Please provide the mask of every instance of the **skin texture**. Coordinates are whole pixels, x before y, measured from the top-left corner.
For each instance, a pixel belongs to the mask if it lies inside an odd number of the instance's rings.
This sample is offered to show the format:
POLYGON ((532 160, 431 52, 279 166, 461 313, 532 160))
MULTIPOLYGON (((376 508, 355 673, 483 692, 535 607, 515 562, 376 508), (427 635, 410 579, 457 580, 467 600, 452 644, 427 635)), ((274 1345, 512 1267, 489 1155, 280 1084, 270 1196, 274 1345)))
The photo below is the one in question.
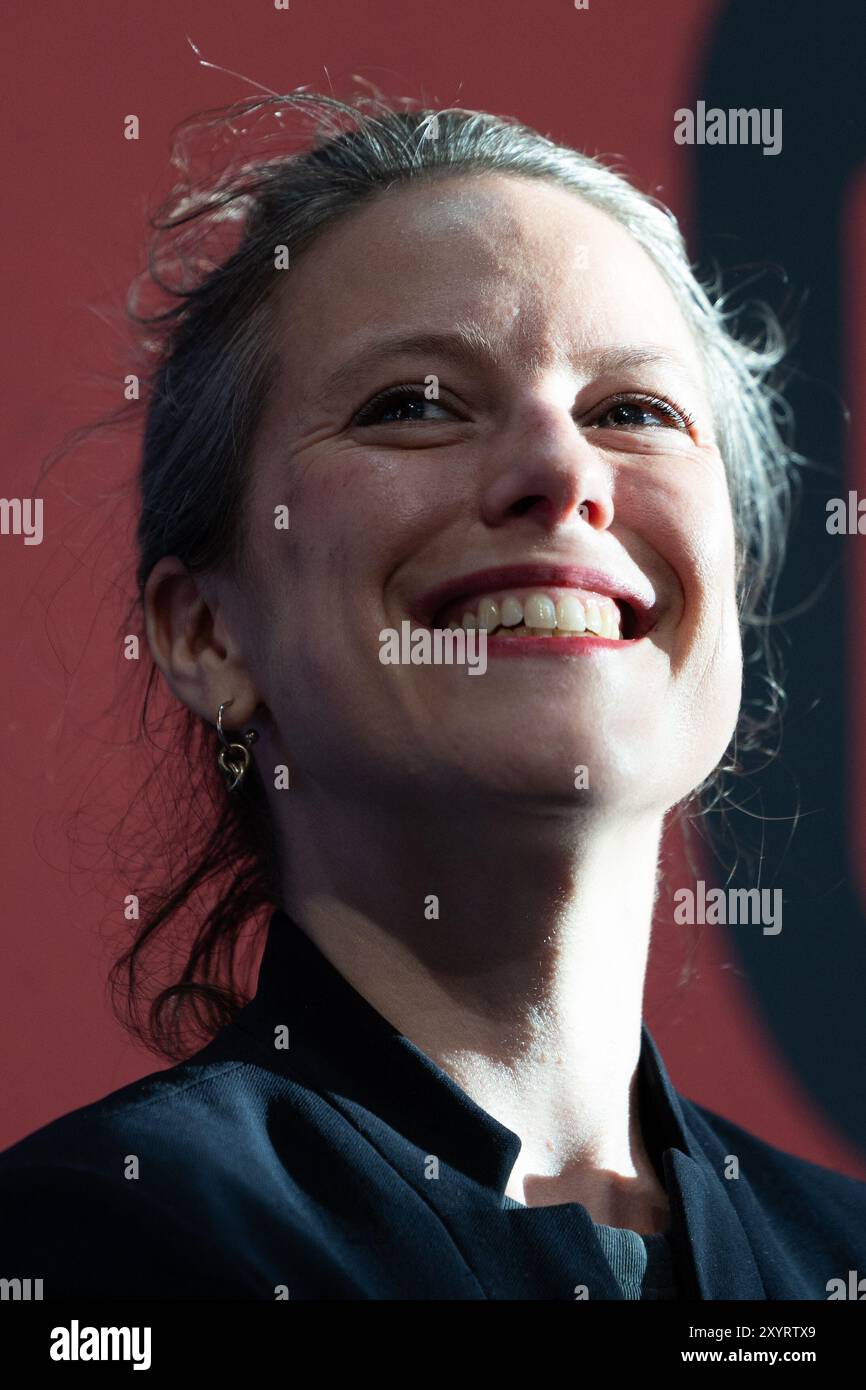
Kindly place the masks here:
POLYGON ((252 726, 286 857, 283 905, 352 984, 490 1113, 522 1138, 507 1192, 530 1206, 579 1200, 596 1220, 652 1232, 666 1226, 666 1193, 645 1152, 633 1101, 643 992, 663 816, 714 768, 732 736, 740 701, 742 665, 734 586, 734 533, 724 467, 714 440, 711 398, 689 330, 659 271, 622 226, 572 192, 542 182, 487 174, 444 178, 384 194, 328 231, 292 263, 273 305, 279 375, 256 439, 244 522, 248 544, 244 572, 190 576, 174 556, 155 566, 146 593, 150 647, 177 697, 212 723, 221 700, 233 699, 229 729, 252 726), (479 678, 458 666, 381 665, 378 638, 439 582, 488 566, 543 561, 592 566, 652 588, 657 602, 655 630, 634 646, 568 658, 493 659, 479 678), (385 387, 419 385, 438 376, 439 399, 413 408, 396 401, 379 424, 358 425, 355 413, 385 387), (464 328, 462 360, 438 347, 376 359, 371 350, 393 334, 455 331, 464 328), (600 369, 600 351, 651 346, 680 356, 681 363, 600 369), (612 414, 612 396, 666 396, 694 420, 691 424, 638 402, 612 414), (353 380, 329 388, 330 375, 361 354, 353 380), (288 765, 292 790, 273 790, 273 767, 288 765), (274 507, 290 506, 290 530, 274 529, 274 507), (575 766, 588 767, 589 788, 574 790, 575 766), (438 897, 438 919, 424 912, 430 895, 438 897))

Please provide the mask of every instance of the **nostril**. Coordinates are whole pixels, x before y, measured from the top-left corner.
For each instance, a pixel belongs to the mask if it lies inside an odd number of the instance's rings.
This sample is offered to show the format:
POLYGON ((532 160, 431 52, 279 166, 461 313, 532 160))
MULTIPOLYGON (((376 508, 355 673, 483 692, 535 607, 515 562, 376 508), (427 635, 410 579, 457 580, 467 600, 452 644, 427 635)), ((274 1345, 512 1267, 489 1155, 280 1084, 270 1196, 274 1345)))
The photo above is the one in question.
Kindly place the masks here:
POLYGON ((539 496, 529 496, 520 499, 515 502, 510 509, 512 514, 519 517, 523 516, 538 503, 546 500, 539 496))

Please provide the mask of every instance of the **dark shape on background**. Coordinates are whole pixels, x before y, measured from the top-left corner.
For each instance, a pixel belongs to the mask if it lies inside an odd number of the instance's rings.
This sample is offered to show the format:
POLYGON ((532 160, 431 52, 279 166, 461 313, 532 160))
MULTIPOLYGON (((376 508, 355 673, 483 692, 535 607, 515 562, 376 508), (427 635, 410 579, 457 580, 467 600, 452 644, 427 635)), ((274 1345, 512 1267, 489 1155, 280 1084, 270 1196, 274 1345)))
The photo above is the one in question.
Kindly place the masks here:
MULTIPOLYGON (((841 404, 850 381, 843 359, 847 305, 843 271, 844 202, 863 166, 865 138, 863 65, 866 9, 858 0, 817 5, 800 0, 764 4, 735 0, 726 6, 713 31, 694 98, 716 108, 783 108, 782 153, 764 156, 760 146, 695 146, 697 252, 702 269, 716 261, 728 286, 743 282, 762 266, 781 267, 789 284, 773 269, 745 291, 745 298, 767 298, 784 317, 791 303, 800 304, 793 358, 799 373, 786 392, 797 418, 796 448, 822 470, 807 471, 775 611, 785 614, 818 592, 820 599, 783 626, 780 640, 789 704, 781 755, 752 783, 762 794, 739 796, 764 822, 730 811, 729 830, 746 853, 729 886, 754 888, 763 847, 760 886, 784 891, 783 931, 766 937, 756 925, 716 928, 730 933, 766 1021, 793 1070, 836 1126, 866 1150, 864 1079, 866 1072, 866 919, 853 877, 847 732, 851 726, 853 687, 848 615, 853 602, 855 545, 866 545, 866 537, 828 535, 826 503, 857 484, 845 476, 849 441, 841 404), (798 802, 802 818, 791 837, 798 802)), ((747 698, 760 694, 760 686, 747 682, 747 698)), ((733 862, 725 848, 725 870, 733 862)))

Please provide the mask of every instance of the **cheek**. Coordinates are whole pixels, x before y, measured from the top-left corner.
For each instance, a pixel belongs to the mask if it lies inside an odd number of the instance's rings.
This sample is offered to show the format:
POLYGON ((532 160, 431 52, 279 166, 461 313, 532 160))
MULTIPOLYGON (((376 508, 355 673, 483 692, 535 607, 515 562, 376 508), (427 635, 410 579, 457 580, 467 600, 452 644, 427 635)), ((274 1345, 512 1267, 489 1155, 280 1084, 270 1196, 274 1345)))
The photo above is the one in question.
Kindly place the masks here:
POLYGON ((696 569, 695 621, 684 634, 687 644, 683 657, 684 695, 693 704, 692 717, 701 737, 709 742, 716 759, 721 756, 736 726, 742 695, 742 646, 734 583, 733 544, 707 548, 698 560, 711 562, 696 569))
POLYGON ((697 637, 706 626, 711 629, 729 621, 732 612, 736 616, 735 579, 736 546, 729 494, 721 462, 714 450, 691 455, 687 462, 678 460, 647 478, 642 497, 632 502, 639 507, 642 529, 656 554, 661 557, 679 584, 683 629, 697 637))
POLYGON ((704 773, 709 772, 723 755, 736 726, 742 695, 743 656, 735 582, 736 549, 733 521, 726 487, 715 487, 698 498, 693 494, 683 504, 683 525, 679 531, 679 570, 684 596, 684 608, 676 646, 675 672, 681 679, 681 717, 693 731, 693 742, 704 773))
POLYGON ((713 664, 721 670, 731 667, 735 678, 741 678, 741 644, 735 582, 736 564, 736 547, 733 523, 726 491, 716 499, 716 509, 694 514, 686 538, 687 549, 686 560, 692 593, 692 610, 695 616, 696 635, 702 648, 712 654, 713 664))
POLYGON ((680 693, 673 702, 679 726, 699 730, 724 746, 735 725, 741 697, 742 653, 735 581, 736 563, 735 533, 727 483, 720 458, 713 449, 691 455, 688 460, 672 460, 663 468, 653 468, 644 475, 641 496, 630 499, 639 510, 641 529, 656 557, 665 565, 679 600, 667 645, 672 676, 680 693))
POLYGON ((312 449, 291 464, 292 487, 287 491, 273 474, 260 482, 253 515, 262 519, 251 546, 255 573, 250 588, 251 630, 263 686, 297 729, 300 721, 320 720, 326 708, 332 718, 346 719, 357 706, 369 717, 373 688, 386 669, 379 660, 379 630, 392 624, 382 597, 387 598, 391 577, 424 539, 424 528, 435 509, 432 482, 426 491, 412 484, 408 469, 398 470, 394 462, 339 450, 316 454, 312 449), (288 527, 276 528, 272 521, 280 504, 288 506, 288 527))

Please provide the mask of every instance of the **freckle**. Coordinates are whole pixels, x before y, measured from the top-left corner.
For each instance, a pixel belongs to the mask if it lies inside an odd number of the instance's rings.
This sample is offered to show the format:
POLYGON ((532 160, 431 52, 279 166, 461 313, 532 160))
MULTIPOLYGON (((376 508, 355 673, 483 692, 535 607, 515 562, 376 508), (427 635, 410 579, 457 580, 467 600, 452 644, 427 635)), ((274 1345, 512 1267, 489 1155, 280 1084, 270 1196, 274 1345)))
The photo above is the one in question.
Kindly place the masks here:
POLYGON ((554 1147, 552 1140, 546 1140, 546 1146, 548 1151, 552 1151, 554 1147))
POLYGON ((543 1053, 539 1055, 539 1062, 544 1065, 547 1061, 547 1055, 543 1053))
POLYGON ((562 1057, 558 1057, 556 1060, 556 1065, 560 1067, 564 1065, 564 1062, 562 1057))

